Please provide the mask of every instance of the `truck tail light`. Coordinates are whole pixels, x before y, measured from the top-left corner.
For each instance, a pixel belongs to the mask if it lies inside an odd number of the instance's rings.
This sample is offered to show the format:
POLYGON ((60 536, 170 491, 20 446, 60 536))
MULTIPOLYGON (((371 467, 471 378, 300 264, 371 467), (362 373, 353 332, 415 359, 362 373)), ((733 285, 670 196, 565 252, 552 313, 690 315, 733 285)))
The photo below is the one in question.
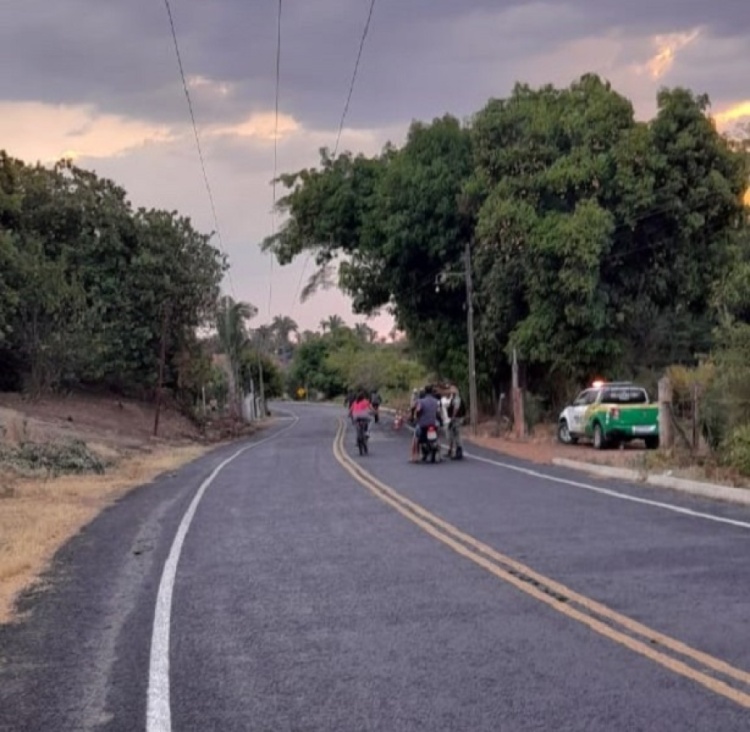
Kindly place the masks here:
POLYGON ((618 419, 620 415, 620 411, 619 408, 612 408, 609 410, 610 416, 613 419, 618 419))

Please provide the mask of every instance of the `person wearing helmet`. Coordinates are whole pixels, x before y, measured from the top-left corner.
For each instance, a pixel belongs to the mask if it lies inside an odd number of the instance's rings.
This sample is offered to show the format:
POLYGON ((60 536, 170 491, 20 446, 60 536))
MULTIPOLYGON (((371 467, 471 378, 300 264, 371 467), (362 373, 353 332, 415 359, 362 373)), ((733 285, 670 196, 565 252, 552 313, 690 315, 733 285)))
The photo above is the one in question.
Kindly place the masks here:
POLYGON ((418 459, 419 449, 419 444, 423 431, 432 425, 442 425, 442 417, 440 413, 440 404, 434 395, 432 385, 427 385, 424 389, 421 396, 416 405, 415 412, 417 422, 411 447, 411 455, 410 459, 413 463, 418 459))

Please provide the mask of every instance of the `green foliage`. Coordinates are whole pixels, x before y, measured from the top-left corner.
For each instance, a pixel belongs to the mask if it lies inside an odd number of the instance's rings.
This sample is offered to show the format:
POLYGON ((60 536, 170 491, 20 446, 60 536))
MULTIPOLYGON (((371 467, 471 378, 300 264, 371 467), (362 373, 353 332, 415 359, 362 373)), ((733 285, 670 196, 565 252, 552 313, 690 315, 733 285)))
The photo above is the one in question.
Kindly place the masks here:
POLYGON ((284 391, 284 380, 282 372, 275 362, 267 354, 259 354, 257 350, 247 346, 242 352, 240 359, 240 382, 243 389, 249 393, 251 389, 251 383, 258 391, 260 382, 260 375, 259 360, 262 365, 263 375, 264 394, 267 399, 281 397, 284 391))
POLYGON ((715 367, 712 378, 708 381, 702 403, 702 416, 708 438, 713 447, 725 449, 735 430, 750 423, 750 325, 746 323, 729 321, 723 323, 716 331, 716 346, 713 356, 715 367))
POLYGON ((229 382, 225 370, 214 365, 212 365, 202 386, 205 390, 206 401, 209 402, 215 400, 219 408, 223 408, 226 404, 229 396, 229 382))
POLYGON ((332 351, 336 342, 332 333, 328 335, 311 339, 301 344, 296 350, 292 364, 287 377, 287 390, 293 394, 300 386, 308 391, 314 390, 329 398, 344 393, 346 385, 343 375, 332 365, 328 362, 328 358, 332 351))
POLYGON ((306 170, 280 178, 292 192, 280 201, 279 207, 290 216, 277 235, 266 240, 262 246, 275 252, 282 264, 306 249, 316 251, 318 263, 324 265, 341 252, 350 258, 340 266, 340 286, 354 298, 355 311, 370 314, 386 304, 393 309, 400 328, 408 330, 410 341, 428 366, 437 370, 447 366, 449 375, 466 372, 464 302, 460 283, 448 282, 438 298, 435 294, 436 276, 445 270, 459 267, 467 230, 466 216, 459 210, 458 197, 472 169, 470 135, 454 118, 447 116, 428 125, 415 123, 401 152, 389 147, 372 160, 344 154, 333 160, 322 150, 320 169, 306 170))
POLYGON ((162 325, 167 318, 167 386, 177 390, 190 381, 180 372, 188 367, 190 354, 203 357, 196 349, 196 329, 210 321, 217 300, 219 284, 227 263, 209 241, 209 237, 195 231, 189 220, 171 212, 132 208, 121 187, 64 161, 50 168, 29 166, 0 152, 0 364, 4 385, 14 386, 21 382, 34 393, 81 384, 96 384, 136 393, 149 393, 155 385, 162 325))
POLYGON ((741 474, 744 476, 750 476, 750 424, 744 424, 736 427, 729 433, 724 445, 724 455, 727 462, 741 474))
MULTIPOLYGON (((462 255, 467 242, 472 250, 479 390, 486 395, 504 390, 513 348, 525 366, 528 387, 548 403, 556 403, 570 387, 603 373, 622 379, 643 371, 656 372, 674 362, 694 362, 697 353, 710 352, 719 313, 750 319, 750 240, 742 200, 749 172, 746 146, 720 136, 707 115, 708 99, 681 88, 659 92, 657 116, 648 123, 635 121, 632 104, 595 75, 585 75, 567 88, 517 86, 507 99, 493 99, 464 126, 448 115, 429 124, 415 122, 400 150, 390 145, 374 158, 344 154, 334 159, 322 150, 320 167, 280 177, 289 191, 278 206, 288 219, 279 232, 262 243, 284 264, 305 250, 313 253, 322 269, 342 255, 338 284, 354 298, 356 311, 369 314, 388 306, 421 361, 438 375, 466 384, 466 318, 462 255)), ((340 370, 342 354, 333 359, 340 370)))
POLYGON ((328 365, 341 374, 344 382, 350 388, 356 389, 361 388, 367 391, 378 390, 404 391, 425 380, 424 368, 418 363, 402 358, 396 350, 383 346, 354 348, 341 348, 328 355, 328 365))
POLYGON ((723 270, 745 183, 745 163, 718 134, 705 115, 706 100, 679 89, 660 92, 658 116, 649 124, 634 122, 631 105, 596 77, 586 76, 566 90, 518 86, 509 100, 492 100, 474 121, 477 179, 486 192, 479 214, 477 263, 486 307, 479 328, 504 333, 509 348, 517 347, 524 361, 547 372, 560 372, 580 381, 602 368, 631 373, 636 367, 663 367, 672 360, 692 359, 695 352, 707 350, 705 334, 711 330, 708 295, 723 270))
POLYGON ((370 330, 366 331, 361 327, 353 329, 340 325, 331 330, 309 337, 297 347, 287 378, 287 391, 293 395, 299 387, 318 392, 328 398, 336 397, 351 389, 379 390, 383 392, 403 392, 426 380, 423 366, 407 356, 400 345, 375 343, 370 330))

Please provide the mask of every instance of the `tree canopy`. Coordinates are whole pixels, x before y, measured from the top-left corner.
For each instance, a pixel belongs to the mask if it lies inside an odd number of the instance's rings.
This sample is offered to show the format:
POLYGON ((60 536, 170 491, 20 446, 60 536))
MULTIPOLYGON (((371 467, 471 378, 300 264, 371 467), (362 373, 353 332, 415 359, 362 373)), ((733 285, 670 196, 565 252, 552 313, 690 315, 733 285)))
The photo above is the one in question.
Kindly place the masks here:
POLYGON ((736 312, 741 305, 720 295, 725 285, 738 293, 749 260, 743 195, 747 187, 748 167, 745 151, 718 133, 708 114, 709 99, 680 88, 660 91, 656 116, 648 122, 636 121, 631 103, 596 75, 585 75, 567 88, 516 86, 506 99, 492 99, 464 125, 449 115, 428 123, 414 122, 402 147, 388 146, 376 157, 321 154, 320 166, 280 177, 288 192, 277 205, 288 218, 276 235, 262 242, 284 264, 303 252, 313 252, 320 268, 340 258, 339 286, 354 298, 355 311, 368 314, 388 306, 427 366, 450 378, 465 380, 467 348, 463 250, 469 244, 473 260, 479 387, 486 392, 507 377, 509 357, 514 348, 525 363, 530 382, 551 394, 592 375, 631 376, 639 369, 659 368, 676 361, 688 361, 709 348, 721 301, 736 312))
POLYGON ((200 389, 189 377, 198 371, 187 367, 188 361, 207 358, 199 349, 197 329, 211 322, 226 264, 224 257, 210 242, 210 236, 196 232, 189 219, 172 212, 132 208, 122 187, 65 161, 50 168, 28 165, 1 152, 0 157, 0 372, 4 388, 26 387, 35 392, 81 384, 94 384, 132 392, 149 392, 155 384, 162 328, 167 323, 167 386, 189 390, 200 389))

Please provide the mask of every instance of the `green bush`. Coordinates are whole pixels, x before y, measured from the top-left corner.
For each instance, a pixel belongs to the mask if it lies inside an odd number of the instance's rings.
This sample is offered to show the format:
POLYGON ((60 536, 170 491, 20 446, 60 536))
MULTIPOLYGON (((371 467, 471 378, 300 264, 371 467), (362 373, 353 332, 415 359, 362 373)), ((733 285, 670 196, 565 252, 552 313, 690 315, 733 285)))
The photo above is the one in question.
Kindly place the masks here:
POLYGON ((91 452, 85 443, 79 440, 73 440, 63 443, 52 442, 48 443, 25 442, 16 447, 0 445, 0 464, 4 464, 22 473, 33 473, 43 471, 50 475, 93 473, 101 474, 105 472, 104 464, 95 454, 91 452))
POLYGON ((710 445, 715 449, 724 447, 733 441, 735 432, 746 425, 750 425, 750 326, 744 323, 731 323, 718 328, 716 332, 717 346, 713 358, 715 366, 711 365, 711 378, 702 377, 703 384, 707 384, 701 404, 701 416, 704 433, 710 445))
POLYGON ((730 433, 724 444, 723 451, 724 458, 727 464, 734 468, 744 476, 750 476, 750 425, 746 424, 735 428, 730 433))
POLYGON ((523 391, 524 405, 524 416, 526 423, 527 430, 531 432, 535 426, 543 422, 547 416, 544 399, 540 396, 527 391, 523 391))

